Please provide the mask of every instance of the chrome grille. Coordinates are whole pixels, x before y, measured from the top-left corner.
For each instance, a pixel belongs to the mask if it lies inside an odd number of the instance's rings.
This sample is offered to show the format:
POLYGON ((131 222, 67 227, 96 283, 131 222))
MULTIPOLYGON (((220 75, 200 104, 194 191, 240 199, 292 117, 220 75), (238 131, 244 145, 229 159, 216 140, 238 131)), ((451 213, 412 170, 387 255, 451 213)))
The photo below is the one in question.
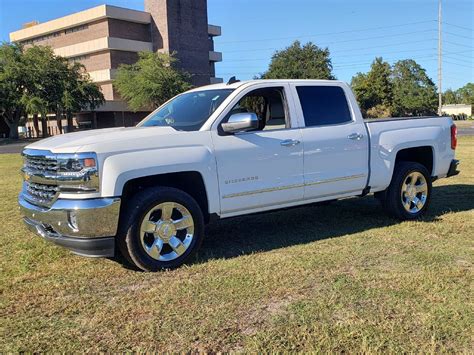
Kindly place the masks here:
POLYGON ((23 153, 24 159, 24 163, 22 171, 24 172, 24 197, 32 203, 39 205, 48 206, 54 202, 59 194, 59 188, 57 185, 57 181, 56 176, 58 168, 58 162, 55 155, 48 151, 26 149, 23 153))
POLYGON ((34 155, 36 156, 29 155, 25 155, 25 163, 24 167, 29 170, 33 171, 42 172, 56 172, 58 169, 58 163, 56 159, 57 158, 44 156, 34 155))
POLYGON ((54 185, 38 184, 30 182, 26 182, 25 185, 26 191, 29 197, 35 202, 41 204, 46 205, 52 202, 56 197, 59 190, 58 186, 54 185))

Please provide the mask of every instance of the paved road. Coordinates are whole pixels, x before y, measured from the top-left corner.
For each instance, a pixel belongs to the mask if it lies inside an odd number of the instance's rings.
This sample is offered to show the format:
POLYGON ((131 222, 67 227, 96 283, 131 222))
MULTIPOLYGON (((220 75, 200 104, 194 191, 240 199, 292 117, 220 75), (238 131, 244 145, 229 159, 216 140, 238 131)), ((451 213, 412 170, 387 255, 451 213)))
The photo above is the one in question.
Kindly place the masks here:
POLYGON ((31 143, 32 142, 23 142, 19 143, 15 143, 0 145, 0 154, 17 154, 21 153, 22 149, 27 145, 31 143))
POLYGON ((463 136, 474 135, 474 121, 470 126, 458 127, 458 134, 459 136, 463 136))
MULTIPOLYGON (((19 143, 16 143, 0 145, 0 154, 19 154, 25 146, 31 143, 32 142, 23 142, 19 143)), ((462 127, 458 127, 458 135, 461 136, 474 136, 474 121, 471 125, 462 127)))

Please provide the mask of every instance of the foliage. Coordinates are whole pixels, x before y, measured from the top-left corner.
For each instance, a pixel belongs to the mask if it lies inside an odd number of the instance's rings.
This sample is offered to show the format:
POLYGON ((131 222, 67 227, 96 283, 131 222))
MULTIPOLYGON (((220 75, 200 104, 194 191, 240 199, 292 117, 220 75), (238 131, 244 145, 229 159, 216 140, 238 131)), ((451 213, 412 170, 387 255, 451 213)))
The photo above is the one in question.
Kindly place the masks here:
POLYGON ((367 118, 376 118, 391 117, 392 115, 391 107, 383 104, 379 104, 377 105, 372 107, 367 110, 366 115, 367 118))
POLYGON ((92 83, 83 66, 77 63, 71 64, 64 58, 55 55, 50 47, 32 46, 26 49, 16 44, 3 43, 0 47, 0 85, 1 115, 10 128, 10 138, 17 138, 17 128, 20 120, 29 114, 33 116, 35 130, 38 129, 37 124, 39 114, 43 125, 43 136, 47 136, 47 113, 55 113, 59 120, 64 113, 71 118, 73 113, 86 109, 94 109, 103 104, 104 98, 98 87, 92 83))
POLYGON ((358 100, 363 113, 367 113, 370 109, 372 113, 371 115, 381 115, 390 114, 390 108, 393 96, 393 88, 390 77, 391 73, 391 66, 380 57, 375 59, 371 66, 370 70, 367 74, 357 73, 352 80, 351 85, 358 100), (376 105, 379 109, 372 110, 376 105))
POLYGON ((394 65, 392 73, 393 87, 393 111, 396 116, 412 116, 431 115, 436 114, 438 102, 437 95, 437 90, 435 85, 432 80, 428 77, 425 70, 413 60, 408 59, 399 61, 394 65))
POLYGON ((24 108, 21 102, 24 88, 27 86, 27 78, 24 74, 25 70, 22 58, 22 47, 16 44, 8 45, 0 45, 0 116, 4 119, 10 130, 10 138, 14 139, 18 139, 18 127, 21 118, 24 114, 24 108))
POLYGON ((372 64, 370 71, 367 74, 361 73, 356 74, 352 79, 351 84, 362 111, 367 117, 386 117, 387 115, 400 116, 410 116, 431 115, 436 113, 437 107, 437 98, 436 87, 423 68, 413 60, 402 60, 395 63, 392 67, 380 58, 376 58, 372 64))
POLYGON ((191 88, 190 77, 187 73, 182 72, 176 68, 177 60, 173 54, 169 55, 164 53, 140 52, 139 59, 136 63, 129 65, 120 65, 117 76, 114 84, 123 99, 126 100, 130 108, 136 111, 154 109, 178 94, 191 88))
POLYGON ((276 51, 273 55, 268 70, 260 77, 264 79, 327 79, 331 80, 335 78, 332 72, 332 65, 328 48, 320 48, 311 42, 301 45, 300 41, 295 41, 292 45, 280 51, 276 51))
POLYGON ((467 104, 474 105, 474 83, 467 83, 464 87, 458 89, 458 90, 454 91, 451 89, 446 90, 443 96, 443 104, 467 104))

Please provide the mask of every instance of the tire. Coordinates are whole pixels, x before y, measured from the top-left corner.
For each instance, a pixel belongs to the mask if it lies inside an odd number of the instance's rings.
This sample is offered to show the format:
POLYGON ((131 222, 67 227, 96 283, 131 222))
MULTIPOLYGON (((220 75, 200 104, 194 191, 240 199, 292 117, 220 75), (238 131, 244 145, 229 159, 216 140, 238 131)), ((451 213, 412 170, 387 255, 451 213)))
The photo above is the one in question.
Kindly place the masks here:
POLYGON ((204 232, 204 220, 202 212, 198 204, 190 195, 178 189, 167 187, 156 187, 146 189, 137 193, 127 202, 120 219, 119 231, 117 235, 117 242, 120 253, 133 265, 144 271, 151 272, 176 268, 182 265, 196 254, 202 243, 204 232))
POLYGON ((396 164, 391 182, 388 188, 381 194, 376 197, 380 200, 384 208, 389 215, 401 220, 410 220, 419 219, 426 211, 429 205, 431 198, 432 187, 431 176, 427 169, 421 164, 414 162, 407 162, 403 161, 396 164))

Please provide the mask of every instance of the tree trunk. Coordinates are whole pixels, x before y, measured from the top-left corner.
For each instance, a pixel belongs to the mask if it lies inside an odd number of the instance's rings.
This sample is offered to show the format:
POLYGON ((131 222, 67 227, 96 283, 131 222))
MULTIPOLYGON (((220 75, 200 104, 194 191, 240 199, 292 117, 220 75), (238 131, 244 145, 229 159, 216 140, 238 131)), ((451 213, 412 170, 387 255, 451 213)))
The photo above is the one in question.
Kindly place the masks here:
POLYGON ((73 123, 73 117, 72 113, 68 112, 67 113, 67 121, 68 129, 68 133, 71 132, 73 132, 74 128, 73 123))
POLYGON ((9 138, 15 140, 19 138, 18 130, 19 122, 17 121, 13 121, 15 122, 10 122, 8 126, 9 126, 9 138))
POLYGON ((38 137, 39 137, 39 129, 38 114, 33 114, 33 127, 35 131, 35 136, 38 137))
POLYGON ((56 118, 57 126, 59 130, 60 134, 63 134, 62 119, 62 115, 60 111, 57 111, 56 114, 56 118))
POLYGON ((42 127, 42 138, 47 138, 48 136, 48 124, 47 117, 42 117, 46 115, 42 115, 41 119, 42 127))
POLYGON ((12 113, 5 113, 3 117, 4 121, 9 128, 9 138, 12 139, 17 139, 19 138, 18 131, 19 122, 21 115, 17 112, 16 111, 12 113))

